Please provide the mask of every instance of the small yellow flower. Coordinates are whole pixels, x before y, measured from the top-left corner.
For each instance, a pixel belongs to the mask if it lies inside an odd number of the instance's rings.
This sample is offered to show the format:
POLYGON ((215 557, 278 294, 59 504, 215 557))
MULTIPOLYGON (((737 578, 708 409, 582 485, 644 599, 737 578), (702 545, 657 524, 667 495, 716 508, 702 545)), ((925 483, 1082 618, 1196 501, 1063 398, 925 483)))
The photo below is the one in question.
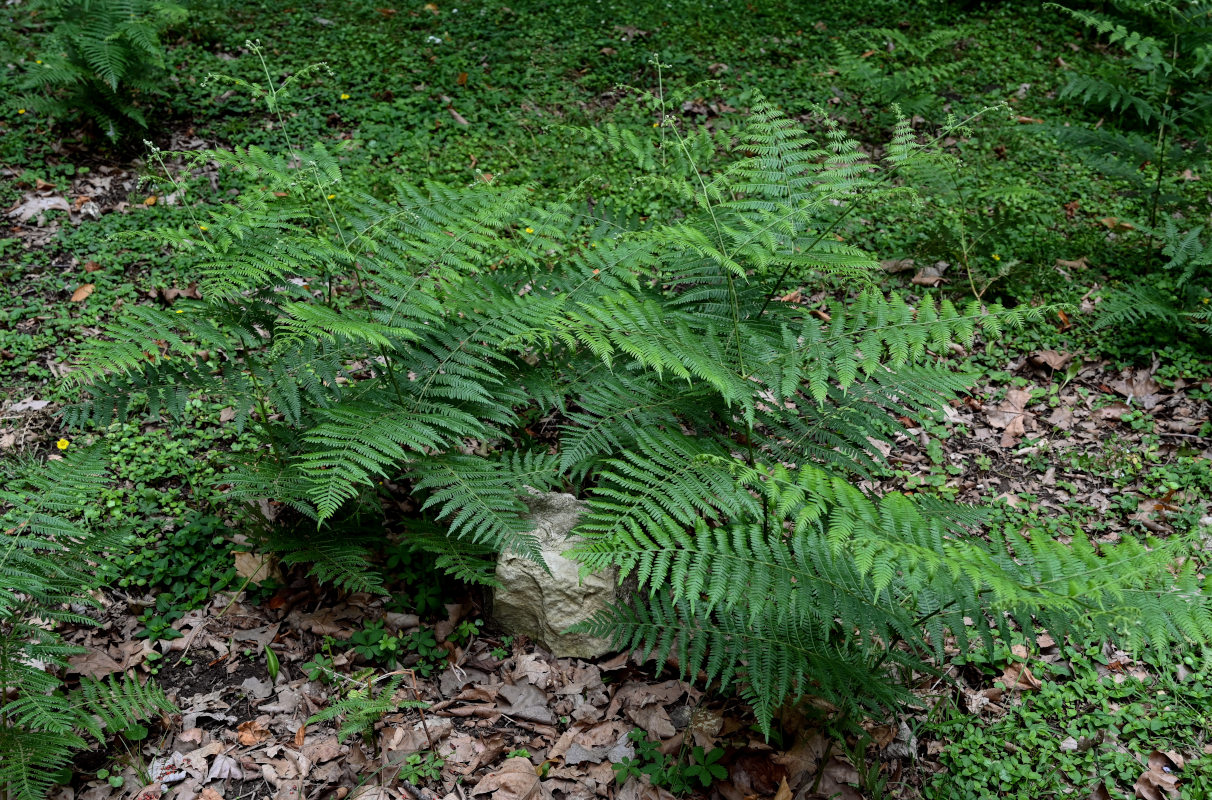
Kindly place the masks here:
POLYGON ((42 60, 36 60, 36 64, 41 64, 43 63, 42 60))
POLYGON ((525 227, 525 232, 529 234, 534 233, 534 229, 531 227, 525 227))
POLYGON ((1212 298, 1211 298, 1206 297, 1202 299, 1202 303, 1204 304, 1208 304, 1212 302, 1212 298))
POLYGON ((326 196, 328 200, 332 200, 335 199, 336 195, 334 194, 330 194, 326 196))
POLYGON ((60 451, 64 451, 69 447, 70 443, 66 438, 61 438, 56 442, 56 446, 60 451))
POLYGON ((26 109, 22 108, 17 110, 18 115, 23 115, 26 113, 26 109))
POLYGON ((340 96, 341 101, 342 100, 346 100, 350 99, 351 95, 344 93, 343 92, 340 96))
POLYGON ((199 229, 203 231, 207 231, 208 230, 208 226, 204 225, 199 225, 199 229))
POLYGON ((660 123, 658 122, 654 122, 652 126, 653 127, 655 128, 660 127, 660 123))
POLYGON ((992 257, 995 261, 999 261, 1001 260, 1000 255, 999 255, 995 253, 993 255, 992 253, 992 257))
POLYGON ((176 312, 177 314, 181 314, 185 312, 181 309, 177 309, 176 312))

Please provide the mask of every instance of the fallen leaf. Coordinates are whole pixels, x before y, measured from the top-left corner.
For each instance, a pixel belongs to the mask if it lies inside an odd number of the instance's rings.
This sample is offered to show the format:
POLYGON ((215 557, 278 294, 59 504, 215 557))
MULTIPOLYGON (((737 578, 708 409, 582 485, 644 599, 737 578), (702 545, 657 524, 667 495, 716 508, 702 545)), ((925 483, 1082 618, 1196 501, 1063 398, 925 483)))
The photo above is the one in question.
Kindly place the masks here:
POLYGON ((206 781, 231 779, 240 780, 244 779, 244 773, 236 759, 229 755, 219 753, 214 759, 207 774, 206 781))
POLYGON ((70 301, 77 303, 82 302, 88 298, 95 290, 95 284, 87 283, 78 287, 73 293, 70 298, 70 301))
POLYGON ((74 673, 93 678, 100 678, 115 673, 124 671, 124 667, 103 650, 96 648, 89 648, 87 653, 82 654, 72 657, 69 661, 68 674, 74 673))
POLYGON ((1135 226, 1118 218, 1109 216, 1100 218, 1097 221, 1105 227, 1111 230, 1125 231, 1134 230, 1135 226))
POLYGON ((254 720, 250 720, 240 724, 237 727, 237 737, 240 744, 246 746, 253 746, 271 737, 270 731, 254 720))
POLYGON ((100 270, 101 266, 98 262, 90 260, 84 263, 84 270, 87 272, 94 272, 100 270))
POLYGON ((1003 430, 1003 435, 1000 443, 1003 448, 1012 447, 1026 431, 1026 420, 1029 415, 1025 408, 1030 399, 1030 389, 1009 389, 1004 402, 986 412, 990 425, 1003 430))
POLYGON ((1166 753, 1152 751, 1148 758, 1148 767, 1137 780, 1133 786, 1135 797, 1141 800, 1163 800, 1167 798, 1179 796, 1178 783, 1182 765, 1176 762, 1166 753))
POLYGON ((199 795, 200 800, 224 800, 223 796, 213 788, 209 787, 204 787, 199 795))
POLYGON ((1037 118, 1025 116, 1016 116, 1015 121, 1019 124, 1043 124, 1044 120, 1037 118))
POLYGON ((1041 367, 1046 366, 1054 370, 1058 370, 1062 369, 1070 363, 1076 356, 1076 354, 1065 352, 1061 352, 1054 350, 1044 350, 1033 353, 1028 359, 1033 365, 1041 367))
POLYGON ((501 686, 499 694, 501 701, 499 708, 502 714, 525 720, 547 724, 554 724, 556 715, 548 708, 546 694, 528 682, 520 682, 515 685, 506 684, 501 686))
POLYGON ((1011 661, 1003 670, 1001 680, 1007 690, 1016 691, 1038 690, 1043 684, 1031 673, 1025 662, 1028 655, 1026 648, 1021 645, 1017 645, 1012 648, 1012 654, 1023 661, 1011 661))
POLYGON ((163 786, 159 783, 152 783, 141 788, 130 800, 158 800, 163 793, 163 786))
POLYGON ((23 413, 31 411, 39 411, 51 404, 50 401, 39 400, 32 398, 20 401, 12 405, 8 410, 11 413, 23 413))
POLYGON ((1092 415, 1095 419, 1105 421, 1117 421, 1121 420, 1123 416, 1132 410, 1127 404, 1120 402, 1116 402, 1095 410, 1092 415))
POLYGON ((148 768, 148 775, 152 781, 162 784, 176 783, 182 781, 187 777, 184 767, 184 756, 179 752, 174 752, 169 756, 160 756, 153 759, 148 768))
POLYGON ((34 217, 38 217, 38 223, 42 225, 44 213, 51 210, 60 210, 71 213, 71 207, 65 198, 54 196, 48 197, 36 195, 26 195, 21 203, 15 205, 8 210, 7 216, 16 218, 18 222, 27 222, 34 217))
POLYGON ((272 578, 280 583, 285 583, 284 577, 276 563, 276 559, 272 555, 238 551, 233 553, 236 572, 238 577, 262 582, 272 578))
POLYGON ((1161 389, 1160 385, 1153 379, 1153 369, 1140 369, 1126 372, 1123 377, 1108 382, 1108 386, 1116 393, 1131 400, 1140 399, 1147 410, 1156 403, 1156 395, 1161 389), (1153 399, 1153 403, 1144 402, 1149 399, 1153 399))
POLYGON ((470 123, 460 114, 452 107, 447 109, 456 122, 461 125, 466 126, 470 123))
POLYGON ((498 770, 490 773, 480 780, 471 791, 472 796, 493 792, 493 800, 530 800, 534 798, 551 798, 551 794, 547 787, 539 780, 535 766, 527 759, 520 756, 506 760, 498 770))
POLYGON ((950 265, 946 262, 940 261, 932 265, 923 267, 917 271, 911 281, 912 284, 933 287, 946 281, 943 275, 950 265))
POLYGON ((154 194, 146 198, 142 203, 146 206, 153 206, 157 203, 157 198, 154 194))

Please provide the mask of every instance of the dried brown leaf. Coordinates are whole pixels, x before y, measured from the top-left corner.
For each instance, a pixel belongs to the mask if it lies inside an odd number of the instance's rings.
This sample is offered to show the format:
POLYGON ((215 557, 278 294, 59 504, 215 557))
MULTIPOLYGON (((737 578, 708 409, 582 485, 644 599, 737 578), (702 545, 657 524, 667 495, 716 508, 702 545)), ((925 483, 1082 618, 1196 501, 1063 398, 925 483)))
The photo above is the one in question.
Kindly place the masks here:
POLYGON ((260 743, 271 737, 271 732, 255 720, 250 720, 237 725, 237 737, 240 744, 244 746, 252 746, 260 743))
POLYGON ((535 766, 527 759, 520 756, 506 760, 498 770, 490 773, 480 780, 471 791, 472 796, 493 792, 493 800, 548 800, 552 797, 549 789, 540 781, 535 766))

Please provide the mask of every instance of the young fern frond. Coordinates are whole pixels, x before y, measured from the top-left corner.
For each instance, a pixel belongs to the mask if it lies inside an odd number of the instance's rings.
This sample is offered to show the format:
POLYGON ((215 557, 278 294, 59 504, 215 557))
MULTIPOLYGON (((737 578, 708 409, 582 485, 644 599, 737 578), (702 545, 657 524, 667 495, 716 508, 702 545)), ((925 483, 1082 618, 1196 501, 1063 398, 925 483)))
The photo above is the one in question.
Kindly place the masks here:
POLYGON ((373 680, 367 678, 364 686, 352 687, 343 698, 307 719, 308 725, 335 720, 342 720, 338 730, 338 740, 342 742, 355 734, 373 735, 373 726, 387 714, 406 709, 425 708, 428 704, 418 700, 397 699, 397 695, 402 692, 403 674, 390 675, 382 686, 376 686, 383 678, 373 680))

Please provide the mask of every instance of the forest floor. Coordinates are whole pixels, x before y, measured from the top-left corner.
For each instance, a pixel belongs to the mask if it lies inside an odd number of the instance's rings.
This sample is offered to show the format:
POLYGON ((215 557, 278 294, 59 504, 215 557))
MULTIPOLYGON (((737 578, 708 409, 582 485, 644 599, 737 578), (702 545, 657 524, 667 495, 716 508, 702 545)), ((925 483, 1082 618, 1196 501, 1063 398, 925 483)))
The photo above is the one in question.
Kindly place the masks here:
MULTIPOLYGON (((1131 195, 1075 164, 1035 123, 1095 124, 1096 117, 1056 100, 1067 70, 1099 60, 1107 50, 1070 23, 1000 6, 959 11, 950 4, 826 3, 809 17, 791 7, 702 15, 700 2, 639 11, 624 3, 468 3, 392 8, 345 2, 290 3, 264 0, 225 14, 201 12, 171 45, 171 103, 152 139, 167 151, 273 144, 276 123, 237 95, 200 86, 209 70, 261 79, 242 41, 262 35, 283 75, 323 56, 340 76, 288 116, 293 135, 333 139, 350 147, 350 185, 375 194, 388 174, 466 184, 490 176, 554 189, 585 179, 621 218, 657 219, 669 210, 658 191, 626 183, 625 169, 566 132, 567 124, 652 124, 654 110, 616 90, 618 84, 656 85, 651 53, 671 63, 683 84, 718 80, 673 112, 688 122, 719 126, 748 107, 756 88, 798 113, 821 101, 864 141, 885 140, 893 101, 926 126, 1005 101, 1018 117, 950 143, 971 167, 970 198, 936 195, 923 221, 897 208, 849 234, 887 262, 886 285, 913 295, 925 286, 960 298, 979 285, 1005 304, 1069 304, 1046 323, 952 356, 976 375, 971 393, 930 420, 915 421, 887 453, 890 470, 870 487, 994 506, 993 529, 1066 540, 1080 533, 1099 541, 1192 532, 1212 526, 1212 367, 1204 350, 1154 330, 1111 333, 1096 326, 1100 290, 1130 274, 1116 251, 1130 236, 1131 195), (990 228, 965 276, 950 237, 954 209, 990 228)), ((198 397, 187 429, 147 414, 107 430, 116 480, 96 508, 100 519, 133 528, 129 551, 95 588, 102 625, 63 630, 85 653, 73 659, 69 677, 133 672, 156 679, 181 712, 81 755, 57 800, 177 800, 458 798, 652 798, 676 794, 726 798, 1172 797, 1212 775, 1212 669, 1199 658, 1165 653, 1138 656, 1039 636, 1032 642, 1002 642, 983 658, 948 647, 935 675, 906 676, 918 701, 898 716, 840 722, 812 701, 787 709, 767 739, 744 703, 618 654, 592 662, 553 658, 535 643, 491 629, 481 594, 430 575, 425 561, 393 538, 379 555, 393 596, 348 595, 317 585, 299 569, 280 574, 238 527, 214 480, 218 456, 246 445, 227 409, 198 397), (342 740, 336 723, 303 724, 355 682, 376 693, 393 675, 403 679, 397 697, 429 706, 390 712, 342 740), (383 633, 403 633, 405 658, 366 658, 383 633)), ((112 148, 19 111, 12 100, 0 125, 0 277, 10 296, 0 316, 0 475, 31 459, 56 457, 55 442, 71 435, 59 416, 74 355, 122 306, 195 297, 197 285, 161 252, 140 252, 115 234, 184 220, 186 200, 140 180, 153 171, 137 144, 112 148)), ((36 55, 35 34, 15 23, 0 34, 7 61, 0 88, 36 55)), ((212 203, 241 188, 216 169, 193 175, 190 190, 212 203)), ((783 299, 816 309, 827 294, 807 280, 783 299)), ((398 495, 392 513, 415 511, 398 495)), ((1173 178, 1189 189, 1201 175, 1173 178)))

